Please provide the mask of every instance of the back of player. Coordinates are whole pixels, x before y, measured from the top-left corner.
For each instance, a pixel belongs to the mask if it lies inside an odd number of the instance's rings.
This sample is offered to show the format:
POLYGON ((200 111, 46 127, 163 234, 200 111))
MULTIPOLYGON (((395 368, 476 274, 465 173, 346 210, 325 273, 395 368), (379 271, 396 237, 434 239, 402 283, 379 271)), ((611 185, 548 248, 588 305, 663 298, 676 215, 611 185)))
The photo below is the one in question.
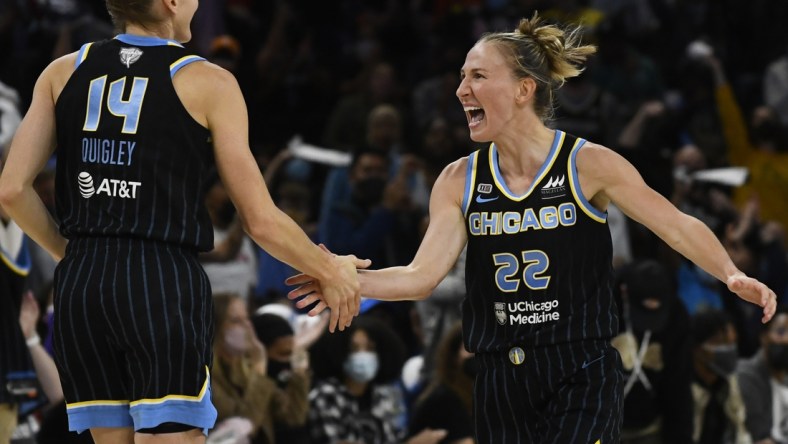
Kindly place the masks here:
POLYGON ((203 180, 211 162, 210 132, 193 119, 178 97, 172 79, 183 66, 203 59, 188 53, 180 44, 170 40, 124 34, 115 39, 87 44, 78 53, 75 69, 56 102, 57 144, 57 208, 61 233, 69 239, 66 255, 56 269, 56 356, 67 404, 71 431, 99 427, 132 427, 138 431, 183 431, 193 428, 208 429, 215 423, 216 412, 211 403, 209 371, 213 325, 210 285, 197 259, 197 252, 213 248, 212 229, 203 204, 203 180))
POLYGON ((612 246, 605 215, 586 201, 578 184, 575 157, 586 141, 556 130, 555 137, 546 159, 525 194, 518 195, 509 190, 499 170, 497 149, 494 144, 470 155, 463 206, 465 212, 467 236, 466 282, 468 294, 463 307, 463 336, 467 348, 476 354, 481 369, 476 381, 476 433, 479 441, 494 443, 557 442, 578 443, 611 442, 619 427, 621 373, 618 354, 608 343, 617 330, 616 310, 612 294, 612 246))

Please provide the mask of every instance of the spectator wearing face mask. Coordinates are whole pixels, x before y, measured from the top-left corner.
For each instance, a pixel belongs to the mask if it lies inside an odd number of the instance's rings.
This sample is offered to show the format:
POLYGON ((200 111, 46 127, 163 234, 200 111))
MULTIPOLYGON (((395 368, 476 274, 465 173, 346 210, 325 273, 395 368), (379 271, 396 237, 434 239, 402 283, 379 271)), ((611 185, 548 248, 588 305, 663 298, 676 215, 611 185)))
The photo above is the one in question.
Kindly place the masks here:
MULTIPOLYGON (((267 376, 274 381, 279 389, 288 391, 293 395, 290 399, 295 415, 304 418, 309 409, 308 400, 308 392, 311 385, 311 374, 308 356, 305 350, 297 345, 294 336, 294 331, 288 320, 276 314, 264 313, 253 317, 252 322, 257 337, 266 349, 267 355, 267 376)), ((275 442, 291 444, 309 444, 308 430, 305 424, 290 425, 274 418, 273 427, 275 442)), ((318 323, 318 327, 325 329, 325 325, 318 323)))
MULTIPOLYGON (((290 426, 296 426, 305 424, 307 409, 305 405, 309 384, 307 378, 292 378, 290 383, 283 388, 279 388, 276 381, 268 375, 268 356, 266 348, 257 338, 244 301, 237 294, 214 294, 215 327, 214 358, 211 379, 212 399, 217 409, 219 421, 240 417, 252 422, 251 443, 275 443, 274 424, 278 422, 290 426)), ((302 372, 301 368, 292 370, 294 374, 302 372)))
POLYGON ((694 411, 693 444, 748 444, 752 442, 751 438, 745 427, 746 411, 739 384, 734 372, 738 358, 736 343, 736 331, 728 316, 722 311, 711 309, 694 314, 691 319, 691 333, 693 376, 692 388, 694 411))
POLYGON ((747 413, 746 420, 747 430, 757 444, 779 444, 788 443, 788 307, 780 306, 771 321, 764 326, 761 335, 761 349, 752 357, 739 363, 737 373, 747 413))
POLYGON ((308 423, 313 444, 341 443, 346 444, 391 444, 400 442, 402 428, 401 419, 405 413, 403 392, 397 383, 404 361, 404 346, 392 330, 384 325, 362 315, 345 331, 322 335, 310 350, 316 382, 309 394, 310 409, 308 423))
POLYGON ((321 241, 333 252, 339 254, 352 254, 372 260, 372 268, 377 268, 406 264, 414 254, 419 240, 419 224, 422 218, 421 210, 414 206, 407 184, 408 172, 416 168, 415 161, 402 166, 394 177, 390 176, 390 160, 383 151, 372 149, 361 149, 354 152, 349 170, 350 198, 330 202, 330 207, 321 215, 320 230, 321 241))
POLYGON ((612 344, 620 352, 625 373, 624 399, 624 416, 621 444, 690 443, 692 438, 692 407, 690 346, 686 340, 689 333, 689 315, 675 292, 675 283, 664 266, 655 260, 637 260, 622 267, 617 274, 617 284, 614 292, 620 312, 619 316, 621 332, 612 340, 612 344))

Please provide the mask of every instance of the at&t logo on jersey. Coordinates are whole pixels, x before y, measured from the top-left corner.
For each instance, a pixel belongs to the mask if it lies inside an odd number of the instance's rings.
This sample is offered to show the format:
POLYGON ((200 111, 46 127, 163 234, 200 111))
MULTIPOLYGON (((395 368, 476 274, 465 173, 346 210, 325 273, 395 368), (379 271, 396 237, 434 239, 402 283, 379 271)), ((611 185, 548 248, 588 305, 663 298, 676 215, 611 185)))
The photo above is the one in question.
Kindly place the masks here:
POLYGON ((105 178, 101 182, 97 190, 95 189, 93 177, 88 173, 83 171, 78 174, 78 184, 80 193, 82 197, 87 199, 99 194, 104 194, 110 197, 117 197, 127 199, 136 199, 137 189, 141 186, 141 182, 129 181, 105 178))
POLYGON ((557 310, 559 303, 558 299, 544 302, 517 301, 511 302, 494 302, 494 310, 496 321, 501 325, 509 325, 540 324, 560 320, 560 314, 557 310))

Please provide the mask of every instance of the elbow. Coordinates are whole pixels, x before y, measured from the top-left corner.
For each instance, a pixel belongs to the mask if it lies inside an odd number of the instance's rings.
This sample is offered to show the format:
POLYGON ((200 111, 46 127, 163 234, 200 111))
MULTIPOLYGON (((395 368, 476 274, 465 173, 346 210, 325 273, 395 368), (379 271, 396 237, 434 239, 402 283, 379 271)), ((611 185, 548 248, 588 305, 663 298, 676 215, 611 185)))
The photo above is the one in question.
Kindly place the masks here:
POLYGON ((4 210, 14 205, 20 198, 23 193, 23 186, 20 184, 9 183, 9 182, 0 179, 0 205, 4 210))

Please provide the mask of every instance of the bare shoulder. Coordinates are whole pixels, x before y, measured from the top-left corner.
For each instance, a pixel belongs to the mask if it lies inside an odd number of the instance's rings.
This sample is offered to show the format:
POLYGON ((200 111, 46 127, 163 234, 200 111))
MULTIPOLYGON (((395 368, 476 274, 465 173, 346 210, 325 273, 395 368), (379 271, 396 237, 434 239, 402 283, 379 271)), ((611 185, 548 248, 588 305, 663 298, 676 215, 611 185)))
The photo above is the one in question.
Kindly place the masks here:
POLYGON ((433 188, 433 194, 441 196, 442 200, 449 199, 459 204, 462 200, 463 193, 467 177, 468 157, 466 156, 452 162, 445 167, 439 176, 433 188))
POLYGON ((619 154, 613 150, 603 145, 591 142, 586 142, 582 148, 578 151, 576 159, 576 164, 578 171, 581 176, 599 178, 620 172, 620 169, 627 166, 628 162, 619 154))
POLYGON ((206 61, 200 61, 184 66, 176 75, 174 79, 175 83, 187 82, 203 92, 221 93, 226 91, 231 88, 238 88, 237 80, 234 75, 225 69, 213 63, 206 61))
POLYGON ((60 57, 52 61, 42 72, 37 82, 36 89, 43 93, 47 93, 51 96, 52 104, 56 102, 63 88, 73 73, 74 72, 77 58, 77 51, 60 57))

